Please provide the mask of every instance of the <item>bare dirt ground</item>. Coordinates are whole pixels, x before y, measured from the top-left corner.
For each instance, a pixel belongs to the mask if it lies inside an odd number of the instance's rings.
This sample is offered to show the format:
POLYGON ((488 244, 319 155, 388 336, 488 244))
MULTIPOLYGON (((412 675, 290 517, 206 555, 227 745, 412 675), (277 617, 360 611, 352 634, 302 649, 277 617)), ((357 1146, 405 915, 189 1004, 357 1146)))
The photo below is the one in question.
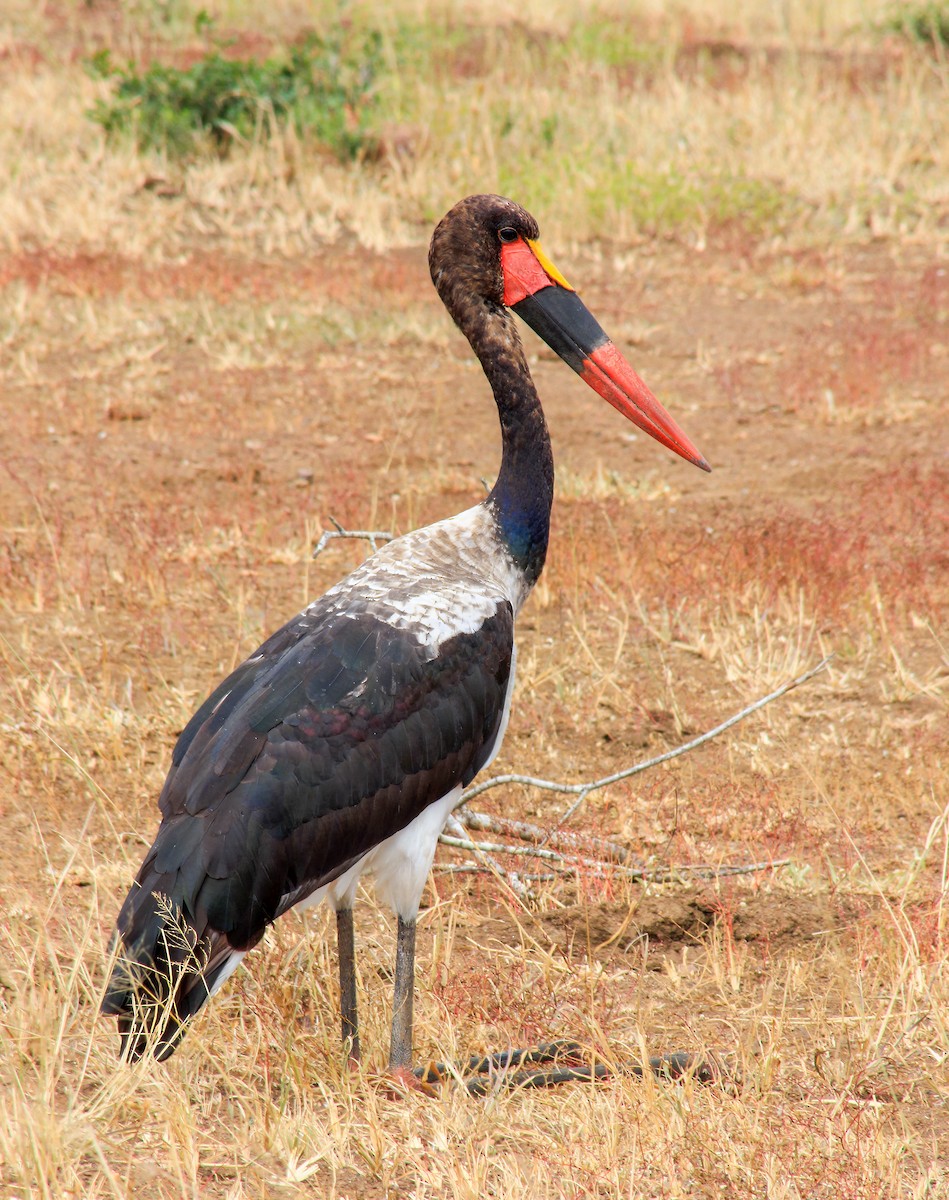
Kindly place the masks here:
MULTIPOLYGON (((670 241, 556 256, 595 313, 715 466, 708 478, 633 433, 545 351, 534 362, 561 472, 548 570, 521 623, 519 692, 499 769, 586 780, 675 746, 832 652, 833 665, 813 682, 687 758, 590 797, 570 827, 620 841, 653 866, 791 861, 741 878, 648 885, 577 871, 521 903, 494 877, 435 874, 420 944, 419 1054, 582 1034, 605 1055, 611 1047, 710 1048, 737 1060, 768 1117, 747 1195, 886 1195, 893 1178, 949 1180, 945 1016, 926 1009, 945 950, 949 543, 949 265, 926 248, 881 241, 796 252, 745 243, 736 234, 698 251, 670 241), (911 945, 920 982, 899 1023, 889 1018, 905 974, 879 975, 911 945), (763 1190, 768 1171, 793 1173, 801 1192, 763 1190), (901 1147, 903 1166, 866 1166, 901 1147)), ((408 528, 473 503, 499 460, 496 418, 483 378, 431 291, 422 247, 378 255, 343 243, 294 261, 238 259, 196 248, 171 263, 27 253, 0 258, 0 282, 32 330, 3 392, 2 569, 7 695, 0 812, 0 899, 8 947, 0 977, 7 1003, 57 1004, 41 982, 57 970, 8 950, 44 938, 68 976, 70 928, 93 921, 83 952, 94 980, 117 905, 156 826, 155 799, 177 731, 211 684, 362 552, 339 544, 312 563, 308 551, 331 514, 350 527, 408 528)), ((174 1060, 204 1071, 211 1039, 244 1040, 249 1089, 282 1096, 260 1025, 290 1030, 306 1070, 345 1090, 333 1049, 333 952, 292 917, 272 936, 174 1060)), ((280 1179, 308 1179, 316 1194, 382 1195, 422 1188, 418 1166, 315 1158, 305 1172, 273 1142, 239 1177, 250 1194, 284 1194, 280 1179)), ((243 1195, 218 1151, 183 1169, 158 1144, 128 1176, 129 1195, 168 1195, 185 1175, 198 1195, 243 1195)), ((372 1060, 382 1064, 390 946, 387 920, 365 903, 360 914, 372 1060)), ((508 788, 486 795, 484 808, 548 825, 565 810, 564 798, 508 788)), ((62 1048, 68 1063, 110 1054, 113 1031, 85 1006, 62 1048)), ((739 1184, 713 1148, 695 1159, 696 1195, 739 1184)), ((508 1170, 566 1170, 555 1150, 508 1170)), ((31 1079, 27 1038, 5 1084, 31 1079)), ((594 1189, 596 1171, 573 1152, 567 1166, 594 1189)), ((148 1106, 130 1102, 128 1121, 146 1130, 148 1106)), ((14 1170, 7 1196, 33 1194, 14 1170)), ((643 1165, 658 1194, 679 1194, 643 1165)))

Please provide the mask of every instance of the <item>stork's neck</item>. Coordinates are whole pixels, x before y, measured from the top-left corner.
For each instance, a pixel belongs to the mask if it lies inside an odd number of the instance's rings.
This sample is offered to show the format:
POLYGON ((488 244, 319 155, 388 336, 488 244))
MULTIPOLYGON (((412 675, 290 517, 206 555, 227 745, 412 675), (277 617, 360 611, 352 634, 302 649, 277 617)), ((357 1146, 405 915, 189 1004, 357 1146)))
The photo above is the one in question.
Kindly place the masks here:
POLYGON ((550 439, 545 419, 512 316, 505 310, 499 310, 469 338, 491 385, 498 408, 502 434, 502 461, 496 484, 484 503, 494 516, 502 539, 515 564, 523 571, 528 587, 533 586, 543 569, 548 544, 554 473, 550 439))

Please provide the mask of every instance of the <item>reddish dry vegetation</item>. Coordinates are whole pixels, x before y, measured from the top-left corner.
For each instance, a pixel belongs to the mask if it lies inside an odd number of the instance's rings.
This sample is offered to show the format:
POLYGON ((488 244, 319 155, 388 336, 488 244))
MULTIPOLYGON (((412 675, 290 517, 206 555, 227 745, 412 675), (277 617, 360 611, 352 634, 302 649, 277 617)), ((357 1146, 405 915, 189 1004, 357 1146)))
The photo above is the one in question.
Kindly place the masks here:
MULTIPOLYGON (((629 355, 716 467, 707 478, 636 437, 557 363, 542 355, 535 367, 563 474, 548 570, 521 626, 521 683, 501 768, 576 780, 603 774, 681 742, 833 651, 831 670, 698 753, 589 799, 571 827, 622 842, 643 862, 675 866, 791 860, 792 870, 658 887, 578 868, 522 905, 493 876, 435 876, 430 901, 448 901, 421 934, 420 1053, 456 1046, 494 1045, 585 1031, 597 1049, 707 1047, 736 1056, 770 1127, 741 1170, 713 1152, 690 1159, 703 1196, 725 1186, 757 1187, 777 1162, 807 1196, 885 1196, 893 1177, 874 1165, 905 1134, 919 1178, 948 1171, 946 1047, 913 1025, 874 1024, 868 988, 902 989, 900 946, 928 970, 945 958, 945 881, 937 826, 947 783, 949 552, 949 346, 946 273, 921 250, 882 243, 796 256, 729 246, 696 254, 671 244, 645 247, 627 273, 567 263, 607 330, 633 318, 644 327, 629 355), (832 1041, 822 1018, 832 1009, 862 1017, 872 1032, 832 1041), (776 979, 787 1026, 778 1051, 764 1042, 776 979)), ((307 551, 331 514, 350 526, 409 527, 473 503, 497 460, 496 420, 485 386, 431 294, 422 249, 385 255, 323 249, 302 263, 239 261, 198 252, 172 265, 23 255, 0 261, 3 287, 25 290, 27 310, 54 312, 30 347, 30 369, 5 385, 0 561, 8 696, 0 901, 11 938, 43 937, 65 963, 76 922, 93 921, 83 949, 93 978, 115 909, 156 822, 154 801, 176 732, 211 684, 268 631, 341 573, 357 552, 339 545, 310 565, 307 551), (357 335, 326 332, 333 306, 376 318, 357 335), (392 320, 406 306, 440 339, 423 342, 392 320), (295 312, 308 322, 299 336, 280 323, 295 312)), ((332 957, 286 921, 191 1036, 244 1045, 248 1093, 284 1095, 270 1059, 293 1037, 298 1057, 345 1094, 333 1053, 332 957)), ((414 1168, 357 1170, 314 1166, 310 1184, 356 1196, 421 1185, 414 1168)), ((384 1006, 390 946, 384 920, 364 908, 365 985, 384 1006)), ((562 813, 566 800, 517 789, 490 793, 484 806, 543 824, 562 813)), ((234 1176, 209 1164, 194 1168, 201 1195, 228 1195, 234 1176)), ((245 1178, 271 1181, 287 1166, 275 1141, 245 1178)), ((169 1194, 171 1175, 137 1164, 137 1194, 169 1194)), ((716 1143, 718 1099, 693 1113, 696 1136, 716 1143)), ((574 1147, 546 1150, 549 1171, 585 1170, 574 1147)), ((112 1033, 84 1012, 81 1026, 105 1063, 112 1033)), ((20 971, 0 983, 27 1003, 37 980, 20 971)), ((384 1017, 370 1018, 381 1058, 384 1017)))

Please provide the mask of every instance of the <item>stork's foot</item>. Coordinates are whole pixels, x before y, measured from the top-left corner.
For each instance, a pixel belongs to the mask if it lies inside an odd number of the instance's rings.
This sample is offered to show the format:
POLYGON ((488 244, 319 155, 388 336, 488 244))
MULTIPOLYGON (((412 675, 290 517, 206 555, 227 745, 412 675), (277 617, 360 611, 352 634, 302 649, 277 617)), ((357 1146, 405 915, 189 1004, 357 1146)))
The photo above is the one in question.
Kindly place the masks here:
POLYGON ((437 1081, 428 1079, 419 1071, 415 1071, 407 1067, 390 1067, 386 1075, 385 1090, 390 1098, 397 1099, 405 1096, 410 1093, 418 1093, 432 1098, 438 1094, 437 1081))
POLYGON ((588 1065, 582 1062, 582 1047, 574 1041, 560 1040, 528 1049, 513 1049, 489 1055, 475 1055, 457 1064, 431 1063, 415 1070, 416 1078, 431 1086, 460 1078, 470 1095, 485 1096, 496 1085, 504 1087, 545 1087, 568 1081, 606 1077, 607 1072, 603 1064, 588 1065), (540 1070, 529 1069, 539 1064, 557 1064, 540 1070))
POLYGON ((560 1040, 528 1049, 514 1049, 487 1056, 473 1056, 460 1064, 431 1063, 414 1071, 416 1082, 429 1089, 441 1083, 460 1078, 471 1096, 485 1096, 497 1088, 548 1088, 571 1082, 610 1079, 615 1073, 643 1077, 648 1069, 659 1078, 674 1081, 690 1075, 702 1083, 722 1082, 725 1076, 719 1064, 684 1051, 649 1058, 647 1067, 638 1062, 617 1063, 614 1068, 601 1062, 589 1063, 583 1061, 583 1047, 575 1041, 560 1040), (541 1064, 552 1064, 536 1069, 541 1064))

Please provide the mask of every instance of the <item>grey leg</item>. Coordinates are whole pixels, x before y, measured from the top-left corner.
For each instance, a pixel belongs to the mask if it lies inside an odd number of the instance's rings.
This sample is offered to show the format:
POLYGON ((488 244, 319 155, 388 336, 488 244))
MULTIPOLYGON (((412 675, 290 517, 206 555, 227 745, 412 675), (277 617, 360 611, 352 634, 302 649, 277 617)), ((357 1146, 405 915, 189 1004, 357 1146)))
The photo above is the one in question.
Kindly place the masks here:
POLYGON ((400 915, 398 922, 392 1027, 389 1063, 390 1071, 396 1073, 410 1073, 412 1058, 413 1004, 414 994, 414 968, 416 920, 405 921, 400 915))
POLYGON ((351 907, 336 909, 337 924, 342 1040, 350 1062, 360 1062, 360 1048, 358 1026, 353 912, 351 907))

